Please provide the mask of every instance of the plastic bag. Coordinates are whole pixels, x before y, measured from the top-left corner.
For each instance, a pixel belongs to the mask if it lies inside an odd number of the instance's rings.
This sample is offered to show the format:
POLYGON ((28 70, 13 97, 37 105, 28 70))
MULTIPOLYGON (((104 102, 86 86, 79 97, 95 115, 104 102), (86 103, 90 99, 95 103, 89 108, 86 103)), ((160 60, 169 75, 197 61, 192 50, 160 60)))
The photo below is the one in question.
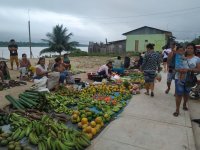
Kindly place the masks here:
POLYGON ((37 88, 46 88, 47 86, 47 82, 48 78, 45 76, 40 79, 34 79, 34 83, 37 88))
POLYGON ((48 74, 49 76, 48 77, 47 88, 50 90, 54 88, 55 88, 56 85, 58 85, 60 76, 60 73, 58 72, 53 72, 48 74))
POLYGON ((157 73, 156 78, 157 81, 161 82, 162 78, 162 75, 159 73, 157 73))

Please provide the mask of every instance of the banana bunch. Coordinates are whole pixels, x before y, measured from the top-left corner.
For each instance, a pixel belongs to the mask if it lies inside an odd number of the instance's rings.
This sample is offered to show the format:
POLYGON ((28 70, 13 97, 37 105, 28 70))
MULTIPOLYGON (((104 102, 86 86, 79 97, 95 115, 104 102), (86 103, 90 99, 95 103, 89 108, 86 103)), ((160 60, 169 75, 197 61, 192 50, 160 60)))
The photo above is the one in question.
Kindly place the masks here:
POLYGON ((32 131, 29 135, 28 140, 30 141, 28 142, 34 145, 38 145, 39 139, 36 133, 36 132, 32 131))
POLYGON ((78 134, 76 135, 74 140, 75 146, 77 150, 82 150, 89 146, 91 143, 87 136, 83 133, 78 134))
POLYGON ((73 148, 71 149, 81 150, 85 149, 87 147, 91 144, 91 142, 85 133, 82 133, 76 130, 72 129, 68 129, 68 132, 67 132, 63 135, 64 139, 67 139, 65 140, 69 142, 65 143, 67 142, 64 142, 66 146, 73 148))
POLYGON ((27 118, 21 116, 16 114, 15 114, 13 115, 12 116, 12 123, 16 125, 17 129, 12 133, 12 139, 16 141, 18 141, 26 137, 28 140, 30 144, 37 146, 39 150, 45 150, 49 149, 56 150, 82 150, 84 149, 91 144, 90 141, 86 135, 74 129, 70 129, 64 124, 56 121, 51 118, 47 115, 43 115, 41 119, 42 120, 27 121, 27 118), (20 123, 21 124, 15 124, 19 119, 20 123), (22 125, 22 122, 26 124, 22 125))
POLYGON ((21 129, 23 128, 19 128, 14 132, 13 132, 11 136, 12 136, 12 139, 18 141, 24 138, 25 136, 25 130, 21 129))
POLYGON ((40 142, 39 140, 38 146, 38 150, 47 150, 48 149, 46 141, 42 140, 40 142))
POLYGON ((14 113, 13 112, 10 116, 11 125, 19 126, 23 126, 29 124, 31 121, 29 119, 22 116, 18 114, 14 113))

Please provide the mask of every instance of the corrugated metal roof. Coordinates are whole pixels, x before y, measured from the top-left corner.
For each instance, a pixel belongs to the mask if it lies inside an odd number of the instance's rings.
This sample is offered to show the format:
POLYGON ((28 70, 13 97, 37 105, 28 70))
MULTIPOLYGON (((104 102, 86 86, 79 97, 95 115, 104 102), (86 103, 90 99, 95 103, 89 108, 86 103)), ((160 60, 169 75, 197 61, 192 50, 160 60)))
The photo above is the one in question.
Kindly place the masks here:
POLYGON ((170 33, 171 35, 171 32, 169 31, 167 31, 155 28, 146 26, 145 26, 138 28, 130 31, 122 34, 123 35, 127 35, 134 32, 135 31, 141 30, 145 28, 147 28, 159 31, 165 33, 170 33))

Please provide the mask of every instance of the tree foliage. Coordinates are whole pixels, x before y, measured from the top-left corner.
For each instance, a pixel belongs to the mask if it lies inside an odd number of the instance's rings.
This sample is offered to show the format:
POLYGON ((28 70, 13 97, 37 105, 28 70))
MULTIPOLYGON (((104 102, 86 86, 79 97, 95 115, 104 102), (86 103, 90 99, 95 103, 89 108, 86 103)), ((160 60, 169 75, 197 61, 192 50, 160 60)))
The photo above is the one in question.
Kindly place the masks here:
POLYGON ((200 35, 199 37, 194 39, 192 42, 193 43, 196 45, 200 45, 200 35))
POLYGON ((48 33, 46 34, 47 38, 48 39, 41 39, 44 41, 48 43, 49 45, 49 47, 44 49, 40 51, 40 55, 46 53, 59 53, 61 55, 62 52, 65 51, 71 51, 77 48, 75 47, 78 46, 78 42, 74 41, 70 41, 71 37, 74 34, 70 33, 67 33, 68 31, 66 27, 63 27, 63 25, 56 25, 53 29, 52 33, 48 33))

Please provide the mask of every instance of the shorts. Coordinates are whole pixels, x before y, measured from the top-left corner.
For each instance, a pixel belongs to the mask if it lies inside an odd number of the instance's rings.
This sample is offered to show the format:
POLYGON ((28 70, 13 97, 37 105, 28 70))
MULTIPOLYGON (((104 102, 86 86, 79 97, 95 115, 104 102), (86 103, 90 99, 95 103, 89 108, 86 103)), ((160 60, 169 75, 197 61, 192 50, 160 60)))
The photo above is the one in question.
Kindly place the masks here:
POLYGON ((13 63, 15 61, 18 65, 18 56, 10 56, 10 62, 13 63))
POLYGON ((176 72, 174 71, 171 72, 168 72, 167 77, 167 82, 169 83, 170 82, 171 83, 173 79, 174 81, 176 72))
POLYGON ((178 96, 189 95, 189 94, 191 90, 191 88, 190 87, 186 87, 185 83, 183 81, 180 85, 180 82, 177 78, 175 81, 175 92, 178 96))
POLYGON ((155 81, 156 73, 156 71, 144 71, 144 79, 146 83, 151 83, 155 81))
POLYGON ((167 62, 167 58, 163 58, 163 62, 167 62))

